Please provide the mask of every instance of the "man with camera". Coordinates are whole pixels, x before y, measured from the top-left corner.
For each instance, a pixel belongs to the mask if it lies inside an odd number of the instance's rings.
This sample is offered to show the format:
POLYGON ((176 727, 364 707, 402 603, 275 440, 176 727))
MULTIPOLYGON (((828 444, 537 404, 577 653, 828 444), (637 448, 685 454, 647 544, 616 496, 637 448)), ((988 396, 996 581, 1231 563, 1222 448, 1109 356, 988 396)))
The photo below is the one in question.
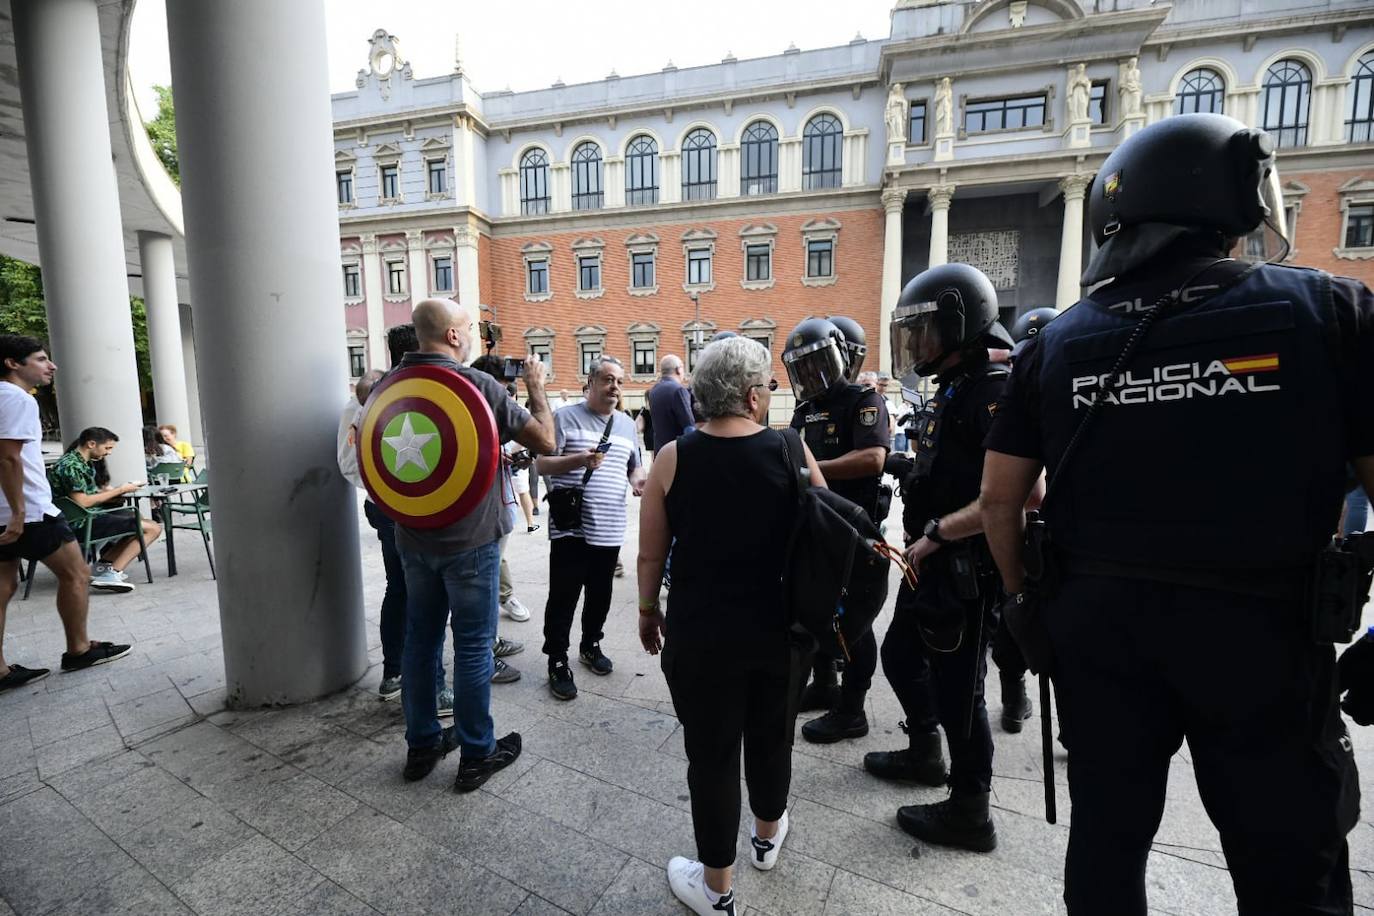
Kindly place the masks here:
MULTIPOLYGON (((1089 215, 1098 248, 1082 280, 1089 285, 1110 279, 1042 330, 1019 356, 991 435, 981 492, 988 537, 1010 596, 1006 612, 1033 667, 1053 671, 1073 808, 1063 894, 1069 914, 1146 914, 1146 862, 1167 801, 1170 764, 1186 739, 1201 801, 1218 831, 1240 913, 1349 914, 1353 908, 1346 835, 1358 822, 1359 789, 1352 746, 1338 710, 1335 643, 1349 640, 1368 594, 1367 560, 1334 539, 1350 462, 1367 492, 1374 487, 1374 298, 1364 284, 1318 271, 1231 260, 1237 241, 1256 231, 1274 242, 1273 263, 1287 252, 1284 205, 1271 137, 1222 114, 1189 114, 1158 121, 1124 141, 1104 162, 1089 193, 1089 215), (1044 467, 1050 482, 1029 542, 1022 504, 1044 467)), ((1355 655, 1343 675, 1362 667, 1355 655)))
POLYGON ((613 357, 603 355, 592 362, 588 374, 585 400, 562 408, 555 414, 556 440, 555 454, 535 459, 540 474, 551 478, 549 491, 550 581, 545 615, 543 652, 548 656, 549 688, 558 700, 574 700, 578 691, 568 663, 571 630, 579 596, 584 596, 579 653, 580 662, 598 676, 610 675, 614 666, 601 650, 602 629, 609 611, 615 567, 626 532, 626 484, 639 496, 648 476, 641 465, 634 421, 616 408, 625 376, 621 363, 613 357))

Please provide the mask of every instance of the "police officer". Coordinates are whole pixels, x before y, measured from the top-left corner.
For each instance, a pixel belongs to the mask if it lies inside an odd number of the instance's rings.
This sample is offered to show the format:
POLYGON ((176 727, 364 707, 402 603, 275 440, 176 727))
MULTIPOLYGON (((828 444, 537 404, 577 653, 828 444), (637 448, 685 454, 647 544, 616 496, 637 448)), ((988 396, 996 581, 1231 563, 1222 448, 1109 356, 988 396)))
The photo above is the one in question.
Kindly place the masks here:
POLYGON ((1099 247, 1082 281, 1113 279, 1046 327, 1019 357, 989 442, 982 493, 988 536, 1013 604, 1024 603, 1023 502, 1044 465, 1050 477, 1043 509, 1058 570, 1058 587, 1040 597, 1053 665, 1073 806, 1063 894, 1070 914, 1145 914, 1145 863, 1165 805, 1169 762, 1186 737, 1202 803, 1218 829, 1241 913, 1350 913, 1352 898, 1345 837, 1358 817, 1358 788, 1351 745, 1335 703, 1335 663, 1328 622, 1303 584, 1324 581, 1323 560, 1340 512, 1347 459, 1369 492, 1374 488, 1374 297, 1362 283, 1307 269, 1243 264, 1227 259, 1239 239, 1261 227, 1281 243, 1285 222, 1269 136, 1219 114, 1167 117, 1132 136, 1108 157, 1091 188, 1090 219, 1099 247))
MULTIPOLYGON (((884 402, 876 391, 848 382, 851 352, 846 337, 831 319, 811 318, 800 323, 789 335, 782 358, 798 401, 791 424, 811 450, 831 490, 861 506, 878 522, 881 475, 888 448, 888 419, 884 402)), ((801 709, 829 708, 827 713, 802 725, 803 738, 814 743, 831 743, 868 734, 868 725, 863 706, 877 663, 877 643, 871 632, 851 646, 841 686, 836 686, 835 659, 816 658, 813 681, 803 693, 801 709)))
MULTIPOLYGON (((1027 667, 1023 654, 1008 627, 1000 626, 993 644, 992 657, 998 669, 1002 701, 1001 727, 1008 733, 1020 733, 1024 723, 1033 713, 1032 703, 1027 694, 1024 679, 1027 667)), ((1055 308, 1042 307, 1027 311, 1018 317, 1011 327, 1011 337, 1014 342, 1011 358, 1012 362, 1045 326, 1060 314, 1055 308)))
POLYGON ((937 725, 943 728, 950 751, 949 798, 936 804, 900 807, 896 815, 900 827, 927 842, 986 852, 996 847, 996 836, 989 810, 993 747, 983 694, 988 646, 996 634, 1000 593, 982 529, 978 498, 983 460, 983 439, 993 420, 1007 374, 1006 366, 989 364, 987 348, 991 345, 1011 347, 1011 340, 997 321, 997 296, 989 279, 970 265, 951 263, 926 270, 907 284, 896 303, 892 324, 893 372, 900 377, 935 375, 938 388, 918 418, 915 462, 903 483, 906 556, 919 575, 914 590, 904 580, 899 590, 892 622, 882 644, 883 669, 906 714, 909 748, 866 754, 864 768, 882 778, 939 785, 944 768, 937 725))

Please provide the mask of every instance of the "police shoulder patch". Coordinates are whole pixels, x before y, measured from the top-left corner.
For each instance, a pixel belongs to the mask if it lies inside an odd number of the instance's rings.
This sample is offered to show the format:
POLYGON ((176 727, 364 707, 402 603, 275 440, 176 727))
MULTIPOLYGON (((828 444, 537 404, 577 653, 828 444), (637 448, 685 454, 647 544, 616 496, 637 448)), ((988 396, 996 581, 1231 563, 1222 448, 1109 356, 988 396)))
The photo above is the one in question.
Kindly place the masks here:
POLYGON ((879 411, 877 407, 862 407, 859 411, 858 419, 860 424, 864 426, 871 427, 876 425, 879 411))

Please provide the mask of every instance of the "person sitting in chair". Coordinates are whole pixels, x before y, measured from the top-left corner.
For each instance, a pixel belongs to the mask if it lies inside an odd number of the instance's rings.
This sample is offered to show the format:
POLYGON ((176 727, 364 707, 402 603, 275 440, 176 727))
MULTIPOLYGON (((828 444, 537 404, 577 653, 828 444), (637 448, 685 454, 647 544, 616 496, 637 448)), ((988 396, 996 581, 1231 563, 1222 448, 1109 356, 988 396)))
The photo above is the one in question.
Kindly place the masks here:
MULTIPOLYGON (((54 498, 67 498, 84 509, 109 508, 118 505, 124 496, 140 487, 139 482, 110 487, 108 479, 98 480, 96 463, 104 461, 119 440, 113 431, 101 427, 92 427, 84 430, 47 473, 54 498)), ((145 544, 150 544, 161 534, 162 528, 158 523, 138 517, 132 508, 95 516, 90 523, 92 540, 125 533, 129 536, 105 545, 92 570, 91 587, 112 591, 128 592, 134 589, 122 570, 140 553, 139 541, 133 525, 141 523, 145 544)))

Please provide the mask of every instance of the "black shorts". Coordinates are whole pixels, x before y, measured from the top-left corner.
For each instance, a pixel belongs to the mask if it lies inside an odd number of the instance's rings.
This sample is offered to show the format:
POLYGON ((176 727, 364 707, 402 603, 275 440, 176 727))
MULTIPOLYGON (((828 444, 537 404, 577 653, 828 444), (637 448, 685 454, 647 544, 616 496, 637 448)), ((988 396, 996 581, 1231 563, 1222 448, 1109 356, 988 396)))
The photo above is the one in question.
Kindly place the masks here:
POLYGON ((135 538, 140 521, 132 508, 94 516, 91 520, 91 539, 95 540, 122 535, 135 538))
POLYGON ((0 562, 16 561, 20 559, 41 560, 49 556, 65 544, 76 540, 75 535, 63 516, 45 517, 39 521, 25 523, 23 532, 17 541, 0 546, 0 562))

